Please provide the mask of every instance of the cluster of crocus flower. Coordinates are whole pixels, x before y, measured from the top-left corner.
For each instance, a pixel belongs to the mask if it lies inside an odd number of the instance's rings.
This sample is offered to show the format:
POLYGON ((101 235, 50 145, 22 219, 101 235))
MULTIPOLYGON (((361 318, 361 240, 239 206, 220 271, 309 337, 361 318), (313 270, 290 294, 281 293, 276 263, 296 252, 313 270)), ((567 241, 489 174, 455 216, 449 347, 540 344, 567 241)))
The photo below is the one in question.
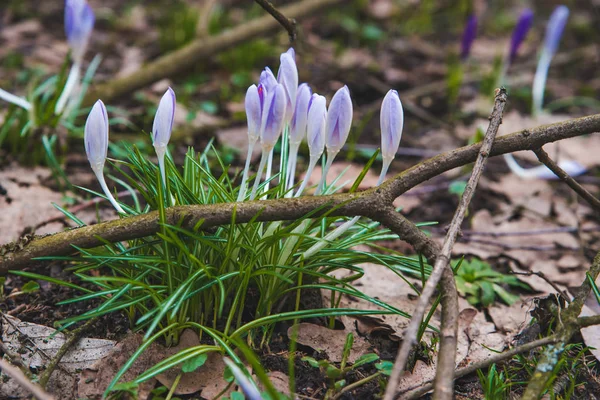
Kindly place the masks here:
MULTIPOLYGON (((340 88, 333 96, 328 107, 326 97, 313 92, 307 83, 298 84, 298 72, 293 48, 281 55, 277 78, 268 67, 261 73, 258 85, 251 85, 246 92, 245 104, 248 126, 248 152, 239 193, 238 201, 243 201, 246 197, 251 155, 256 144, 260 142, 262 152, 260 161, 249 198, 255 200, 266 166, 265 189, 267 191, 272 172, 272 162, 274 148, 279 139, 283 135, 288 144, 287 164, 281 166, 280 178, 285 186, 287 197, 300 196, 304 191, 315 167, 325 152, 326 160, 316 194, 320 194, 325 190, 327 173, 337 155, 345 144, 351 129, 353 114, 352 100, 347 85, 340 88), (309 161, 304 180, 296 190, 295 181, 298 151, 303 139, 307 142, 309 150, 309 161)), ((381 182, 398 148, 403 125, 403 115, 401 103, 397 92, 392 90, 386 95, 382 108, 382 149, 384 161, 380 180, 381 182)))
MULTIPOLYGON (((93 11, 86 0, 65 0, 65 31, 71 54, 72 66, 64 87, 56 103, 54 111, 55 115, 61 115, 65 109, 69 106, 69 102, 74 101, 73 92, 80 82, 80 77, 83 60, 95 22, 95 16, 93 11)), ((24 98, 10 93, 0 88, 0 98, 6 101, 16 105, 28 111, 32 110, 32 103, 24 98)))
MULTIPOLYGON (((344 86, 333 95, 328 108, 325 96, 313 93, 306 83, 298 85, 298 75, 294 50, 290 49, 281 55, 281 64, 277 77, 267 68, 261 73, 259 84, 250 86, 247 91, 245 100, 248 128, 248 154, 239 190, 238 201, 255 198, 266 166, 265 191, 271 178, 274 148, 283 135, 289 146, 286 164, 281 163, 279 177, 286 190, 286 196, 300 196, 306 187, 315 166, 326 152, 326 162, 316 194, 321 194, 325 189, 327 171, 347 140, 351 127, 353 115, 352 101, 348 87, 344 86), (309 163, 304 179, 297 190, 294 184, 294 177, 299 146, 303 140, 307 141, 309 152, 309 163), (250 195, 246 197, 251 156, 254 146, 260 142, 262 154, 250 195)), ((90 164, 106 196, 119 213, 125 212, 107 188, 103 173, 107 153, 109 129, 107 111, 102 101, 98 100, 89 114, 85 128, 85 147, 90 164)), ((402 133, 404 120, 403 109, 398 93, 391 89, 384 98, 381 109, 381 149, 383 162, 378 184, 382 182, 398 149, 402 133)), ((166 187, 168 178, 165 166, 165 157, 173 125, 176 103, 175 93, 170 87, 161 99, 155 117, 152 130, 152 140, 156 151, 162 184, 166 187)))

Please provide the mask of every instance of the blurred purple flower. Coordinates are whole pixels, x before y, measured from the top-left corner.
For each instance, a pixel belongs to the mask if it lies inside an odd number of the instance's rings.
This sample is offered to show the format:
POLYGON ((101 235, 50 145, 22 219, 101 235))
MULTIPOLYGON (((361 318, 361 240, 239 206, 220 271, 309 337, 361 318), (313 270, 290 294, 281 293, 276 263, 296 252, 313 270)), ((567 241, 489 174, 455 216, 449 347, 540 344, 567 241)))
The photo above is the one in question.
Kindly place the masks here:
POLYGON ((260 86, 252 85, 248 88, 245 99, 245 108, 248 126, 248 134, 250 142, 255 142, 259 139, 261 122, 265 96, 265 90, 262 84, 258 84, 260 86))
POLYGON ((171 136, 172 129, 176 104, 176 97, 174 91, 169 87, 161 99, 158 106, 153 124, 152 133, 153 145, 156 147, 165 147, 167 146, 171 136))
POLYGON ((544 44, 544 50, 552 57, 556 51, 560 42, 569 14, 569 8, 561 4, 561 6, 556 7, 551 16, 546 29, 544 44))
POLYGON ((472 45, 476 37, 477 33, 477 18, 474 14, 469 16, 463 32, 461 43, 461 59, 466 60, 470 53, 472 45))
POLYGON ((513 31, 510 46, 509 60, 509 64, 512 64, 516 58, 518 50, 520 46, 524 41, 532 25, 534 15, 532 10, 527 8, 522 12, 516 25, 513 31))
POLYGON ((93 11, 86 0, 65 0, 65 31, 67 39, 72 51, 72 56, 75 63, 81 63, 87 47, 95 21, 95 16, 93 11))
POLYGON ((325 131, 327 116, 326 100, 324 96, 316 94, 311 95, 310 106, 308 113, 307 132, 307 140, 309 148, 310 157, 320 157, 324 150, 325 142, 325 131))

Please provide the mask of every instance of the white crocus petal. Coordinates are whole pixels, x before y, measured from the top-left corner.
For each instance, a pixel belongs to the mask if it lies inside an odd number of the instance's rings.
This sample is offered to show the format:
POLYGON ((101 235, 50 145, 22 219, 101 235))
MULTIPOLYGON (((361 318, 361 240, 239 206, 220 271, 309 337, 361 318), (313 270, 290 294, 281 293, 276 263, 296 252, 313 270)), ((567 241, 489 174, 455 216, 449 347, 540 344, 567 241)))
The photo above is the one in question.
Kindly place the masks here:
POLYGON ((169 87, 161 99, 159 103, 153 124, 152 135, 153 144, 158 158, 159 167, 163 183, 166 187, 166 180, 165 157, 169 141, 171 136, 176 103, 176 97, 174 91, 169 87))
POLYGON ((270 150, 274 147, 283 129, 286 106, 286 96, 284 88, 281 84, 277 84, 271 92, 267 92, 267 96, 263 108, 260 135, 262 147, 270 150))
POLYGON ((327 115, 326 102, 325 97, 317 94, 312 94, 310 109, 308 113, 307 130, 307 141, 308 143, 310 156, 320 157, 324 150, 325 144, 325 132, 327 115))
POLYGON ((349 134, 352 122, 353 112, 352 102, 348 87, 344 86, 337 91, 333 97, 330 103, 327 116, 326 133, 326 143, 328 154, 334 156, 338 153, 345 143, 349 134))
POLYGON ((299 145, 305 137, 306 135, 308 112, 308 106, 312 96, 312 92, 308 84, 302 83, 298 88, 296 99, 295 110, 290 125, 290 134, 289 139, 290 145, 299 145))
POLYGON ((381 149, 383 161, 382 168, 378 182, 378 185, 382 183, 391 163, 395 157, 398 150, 403 129, 404 118, 402 105, 398 93, 394 90, 389 90, 382 103, 380 114, 381 140, 381 149))
POLYGON ((389 90, 382 103, 380 115, 381 135, 382 139, 381 148, 383 158, 390 161, 394 158, 398 150, 403 129, 404 117, 402 105, 398 93, 394 90, 389 90))
POLYGON ((255 142, 259 139, 262 113, 262 106, 261 97, 259 93, 259 88, 255 85, 251 85, 246 92, 245 103, 245 109, 247 118, 249 142, 255 142))
POLYGON ((259 79, 259 83, 263 85, 267 92, 271 92, 274 89, 278 82, 273 73, 269 67, 265 67, 265 68, 262 72, 259 79))
POLYGON ((287 52, 280 55, 280 67, 278 71, 277 81, 282 84, 285 90, 287 102, 286 105, 286 111, 285 122, 288 123, 291 121, 295 108, 296 99, 298 87, 298 72, 295 60, 295 53, 291 52, 287 52))
POLYGON ((92 169, 96 176, 106 196, 116 210, 120 213, 125 213, 121 206, 115 200, 107 185, 104 177, 103 170, 107 154, 109 129, 107 111, 102 101, 98 100, 93 106, 87 119, 84 131, 84 142, 87 155, 89 161, 92 169))
MULTIPOLYGON (((524 179, 535 179, 552 180, 559 179, 549 168, 544 165, 540 165, 532 168, 524 168, 519 165, 512 154, 504 154, 504 158, 511 171, 516 175, 524 179)), ((585 166, 578 162, 573 160, 563 160, 558 163, 558 166, 566 172, 569 176, 574 177, 584 174, 587 170, 585 166)))
POLYGON ((84 134, 84 138, 86 153, 92 169, 103 168, 106 159, 108 146, 108 139, 109 129, 107 113, 104 103, 99 99, 92 108, 86 122, 84 134))

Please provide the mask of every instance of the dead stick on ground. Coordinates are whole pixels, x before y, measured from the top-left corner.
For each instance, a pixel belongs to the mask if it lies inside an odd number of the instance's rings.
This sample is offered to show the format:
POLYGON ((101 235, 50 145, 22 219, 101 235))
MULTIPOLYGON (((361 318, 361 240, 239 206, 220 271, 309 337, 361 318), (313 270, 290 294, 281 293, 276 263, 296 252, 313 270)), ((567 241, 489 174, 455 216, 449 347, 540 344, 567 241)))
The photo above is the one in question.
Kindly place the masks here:
MULTIPOLYGON (((165 55, 145 65, 134 73, 91 88, 84 98, 83 105, 90 105, 98 99, 108 102, 122 95, 129 94, 138 89, 165 78, 173 76, 180 72, 185 70, 198 63, 202 63, 206 59, 231 48, 252 38, 266 35, 277 30, 278 22, 270 15, 266 15, 233 28, 224 31, 218 35, 198 38, 181 48, 165 55)), ((305 0, 280 8, 280 13, 291 19, 298 19, 339 3, 344 0, 305 0)))
POLYGON ((25 376, 21 370, 16 367, 11 365, 4 359, 0 358, 0 369, 7 375, 16 381, 20 386, 24 388, 28 391, 39 400, 54 400, 54 398, 40 387, 32 382, 25 376))
MULTIPOLYGON (((385 393, 384 400, 392 400, 395 396, 399 378, 406 365, 410 351, 416 343, 416 336, 426 310, 445 269, 449 267, 451 252, 459 232, 463 219, 476 188, 486 162, 490 154, 497 132, 502 121, 502 116, 507 97, 506 91, 503 87, 496 95, 494 108, 490 120, 490 124, 487 130, 472 173, 457 209, 452 220, 441 251, 437 256, 433 269, 423 290, 408 326, 404 331, 402 344, 398 353, 385 393)), ((436 373, 434 399, 453 399, 453 376, 455 365, 458 310, 456 309, 450 320, 444 321, 441 331, 441 337, 446 339, 447 347, 441 342, 436 373)), ((445 292, 450 288, 444 288, 445 292)))
MULTIPOLYGON (((167 210, 168 223, 176 224, 182 222, 182 228, 193 228, 197 222, 203 220, 206 228, 230 223, 233 212, 237 212, 236 223, 247 223, 259 213, 258 221, 291 220, 301 218, 317 209, 323 210, 314 217, 336 210, 332 215, 377 217, 377 213, 386 211, 395 199, 410 189, 444 172, 474 162, 477 158, 482 144, 474 144, 443 153, 419 163, 383 183, 379 188, 357 193, 349 193, 325 196, 305 196, 300 198, 257 201, 232 204, 196 205, 172 207, 167 210)), ((19 269, 31 264, 33 257, 67 255, 75 252, 73 246, 89 248, 101 245, 106 241, 115 242, 148 236, 157 233, 160 227, 157 211, 66 231, 43 237, 36 237, 25 245, 21 241, 0 246, 0 275, 5 275, 9 269, 19 269)), ((498 155, 523 150, 533 150, 547 143, 600 131, 600 114, 516 132, 496 139, 490 155, 498 155)), ((414 246, 415 250, 429 259, 436 254, 428 254, 430 247, 420 242, 412 242, 403 236, 400 238, 414 246)), ((398 227, 397 233, 413 224, 407 222, 398 227)))
POLYGON ((277 9, 273 5, 270 1, 266 0, 255 0, 261 7, 275 18, 286 30, 288 32, 290 43, 291 45, 296 39, 297 34, 296 31, 296 21, 292 18, 288 18, 277 9))
POLYGON ((548 155, 541 147, 537 149, 533 150, 540 162, 547 166, 550 170, 570 187, 574 191, 593 207, 596 211, 600 212, 600 201, 571 177, 555 162, 548 155))
POLYGON ((70 348, 78 342, 81 337, 98 319, 98 317, 94 317, 78 328, 72 331, 69 336, 65 342, 61 347, 57 353, 52 359, 41 376, 39 380, 40 385, 45 388, 52 374, 62 359, 64 355, 68 352, 70 348))

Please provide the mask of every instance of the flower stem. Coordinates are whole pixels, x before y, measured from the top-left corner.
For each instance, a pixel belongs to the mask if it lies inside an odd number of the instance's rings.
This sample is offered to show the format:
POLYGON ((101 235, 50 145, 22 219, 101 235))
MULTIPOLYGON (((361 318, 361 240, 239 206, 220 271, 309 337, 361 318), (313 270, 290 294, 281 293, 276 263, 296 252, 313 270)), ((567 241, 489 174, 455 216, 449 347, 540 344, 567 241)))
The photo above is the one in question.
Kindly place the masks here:
POLYGON ((266 161, 267 161, 268 155, 269 150, 267 148, 263 148, 260 162, 255 179, 252 191, 250 196, 250 200, 254 200, 256 195, 257 190, 260 183, 263 171, 264 170, 266 161))
MULTIPOLYGON (((266 171, 265 180, 266 183, 264 188, 263 193, 266 193, 269 189, 270 184, 269 179, 271 178, 272 170, 273 157, 274 149, 271 149, 268 156, 267 167, 266 171)), ((262 199, 266 199, 266 195, 262 197, 262 199)))
POLYGON ((62 92, 56 104, 55 109, 55 114, 58 115, 62 113, 67 103, 70 98, 72 92, 79 82, 80 78, 80 64, 76 62, 72 64, 68 77, 62 92))
POLYGON ((295 197, 299 197, 303 192, 312 174, 313 170, 320 158, 320 156, 316 157, 311 156, 310 159, 308 168, 303 181, 300 187, 294 196, 295 197))
POLYGON ((8 102, 16 105, 28 111, 31 110, 32 106, 27 100, 21 97, 12 94, 2 89, 0 89, 0 99, 2 99, 8 102))
POLYGON ((113 196, 106 183, 102 168, 94 168, 93 170, 100 184, 103 191, 107 198, 116 210, 121 214, 125 214, 125 212, 121 206, 117 202, 113 196))
POLYGON ((249 169, 252 155, 254 147, 256 143, 256 139, 250 139, 248 146, 248 151, 245 165, 243 173, 242 181, 240 186, 240 190, 238 196, 237 201, 240 202, 244 200, 247 189, 247 182, 249 169))

